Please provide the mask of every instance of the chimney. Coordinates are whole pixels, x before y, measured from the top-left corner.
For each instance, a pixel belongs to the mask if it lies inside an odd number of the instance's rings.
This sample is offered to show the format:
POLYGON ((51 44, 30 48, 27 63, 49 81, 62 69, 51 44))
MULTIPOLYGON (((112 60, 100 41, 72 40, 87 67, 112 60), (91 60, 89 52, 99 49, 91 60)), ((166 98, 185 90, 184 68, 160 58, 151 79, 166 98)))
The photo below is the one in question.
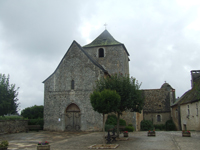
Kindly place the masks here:
POLYGON ((193 89, 194 83, 198 80, 196 79, 200 78, 200 70, 192 70, 191 73, 191 86, 193 89))

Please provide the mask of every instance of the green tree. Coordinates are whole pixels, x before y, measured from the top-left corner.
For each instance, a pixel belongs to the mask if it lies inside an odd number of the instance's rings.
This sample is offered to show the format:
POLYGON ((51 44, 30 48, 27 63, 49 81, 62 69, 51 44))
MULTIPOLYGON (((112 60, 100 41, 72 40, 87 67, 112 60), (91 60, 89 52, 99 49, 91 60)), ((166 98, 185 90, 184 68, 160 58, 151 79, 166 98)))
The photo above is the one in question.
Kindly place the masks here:
POLYGON ((17 112, 18 107, 19 105, 17 95, 18 97, 18 92, 17 92, 19 88, 20 87, 16 88, 15 89, 15 84, 11 84, 10 86, 9 79, 9 74, 6 78, 5 74, 0 74, 0 116, 2 116, 6 114, 16 114, 17 112))
POLYGON ((96 83, 95 91, 102 91, 105 89, 115 90, 120 96, 121 98, 120 104, 117 113, 117 119, 118 117, 117 124, 117 134, 119 137, 119 125, 120 115, 122 115, 122 112, 128 110, 132 112, 141 112, 142 108, 143 110, 144 103, 144 99, 142 95, 142 91, 139 90, 140 86, 141 86, 136 79, 132 77, 130 79, 128 75, 124 75, 120 73, 118 74, 114 74, 108 77, 103 77, 99 80, 96 83))
POLYGON ((100 92, 98 91, 94 91, 90 96, 90 101, 92 106, 94 110, 95 111, 96 111, 103 114, 103 142, 105 145, 105 139, 104 134, 105 130, 104 125, 105 127, 105 119, 104 115, 112 112, 117 112, 119 107, 120 102, 120 98, 119 94, 115 93, 117 92, 115 91, 105 89, 100 92))
POLYGON ((21 113, 21 114, 24 118, 33 119, 43 118, 44 105, 43 107, 42 105, 40 106, 35 105, 31 107, 28 107, 22 110, 21 113))

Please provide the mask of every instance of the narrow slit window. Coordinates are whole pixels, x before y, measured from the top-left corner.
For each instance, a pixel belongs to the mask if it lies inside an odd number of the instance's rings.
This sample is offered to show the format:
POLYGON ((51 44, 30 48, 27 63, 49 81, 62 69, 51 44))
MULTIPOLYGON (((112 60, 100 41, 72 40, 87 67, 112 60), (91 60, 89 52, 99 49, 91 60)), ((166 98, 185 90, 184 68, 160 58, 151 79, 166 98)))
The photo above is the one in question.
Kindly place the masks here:
POLYGON ((101 48, 99 50, 99 57, 104 57, 104 50, 105 49, 101 48))
POLYGON ((71 89, 74 89, 74 80, 71 80, 71 89))
POLYGON ((159 115, 157 115, 157 122, 161 122, 161 116, 159 115))

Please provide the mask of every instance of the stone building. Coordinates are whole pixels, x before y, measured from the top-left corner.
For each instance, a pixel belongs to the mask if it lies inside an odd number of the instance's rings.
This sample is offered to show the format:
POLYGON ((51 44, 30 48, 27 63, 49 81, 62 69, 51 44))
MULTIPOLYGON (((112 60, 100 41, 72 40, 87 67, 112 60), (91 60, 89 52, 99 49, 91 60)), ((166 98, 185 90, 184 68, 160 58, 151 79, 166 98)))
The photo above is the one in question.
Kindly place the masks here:
POLYGON ((160 89, 157 89, 143 90, 143 94, 145 98, 145 104, 143 108, 143 119, 146 120, 150 120, 154 123, 152 124, 165 124, 167 120, 170 120, 171 118, 171 112, 170 105, 174 103, 175 99, 175 89, 172 88, 168 83, 164 83, 161 87, 160 89))
POLYGON ((200 116, 199 112, 200 106, 200 70, 192 70, 191 73, 192 81, 191 79, 191 84, 192 88, 183 94, 179 100, 173 105, 172 106, 172 117, 174 122, 177 127, 178 130, 200 130, 200 116))
POLYGON ((120 72, 124 74, 129 74, 129 54, 125 46, 121 43, 115 40, 109 32, 106 30, 99 35, 96 39, 89 44, 84 46, 80 46, 76 41, 73 41, 71 45, 62 59, 58 66, 52 74, 44 81, 44 130, 66 131, 71 130, 93 131, 97 131, 102 130, 103 125, 102 122, 102 115, 94 111, 91 105, 89 96, 93 92, 93 88, 96 80, 101 77, 106 75, 115 73, 120 72))

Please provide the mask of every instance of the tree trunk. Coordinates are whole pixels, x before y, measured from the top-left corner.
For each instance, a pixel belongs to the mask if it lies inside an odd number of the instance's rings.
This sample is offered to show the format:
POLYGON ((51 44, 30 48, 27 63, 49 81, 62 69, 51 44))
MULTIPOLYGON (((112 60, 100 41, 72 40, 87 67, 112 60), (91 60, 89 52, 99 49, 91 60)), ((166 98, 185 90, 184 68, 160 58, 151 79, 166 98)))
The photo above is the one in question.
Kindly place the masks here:
POLYGON ((104 118, 105 115, 103 113, 103 144, 105 144, 106 143, 105 138, 105 116, 104 118))
POLYGON ((119 125, 120 115, 121 114, 117 113, 117 136, 119 139, 119 125))

